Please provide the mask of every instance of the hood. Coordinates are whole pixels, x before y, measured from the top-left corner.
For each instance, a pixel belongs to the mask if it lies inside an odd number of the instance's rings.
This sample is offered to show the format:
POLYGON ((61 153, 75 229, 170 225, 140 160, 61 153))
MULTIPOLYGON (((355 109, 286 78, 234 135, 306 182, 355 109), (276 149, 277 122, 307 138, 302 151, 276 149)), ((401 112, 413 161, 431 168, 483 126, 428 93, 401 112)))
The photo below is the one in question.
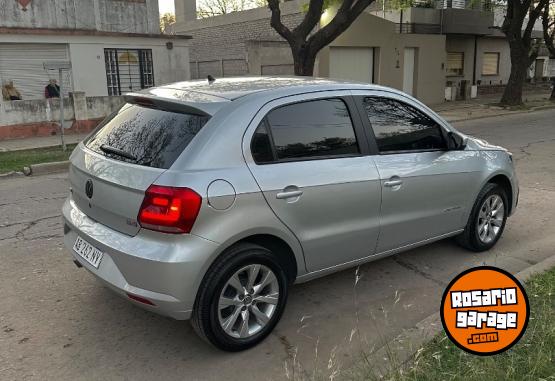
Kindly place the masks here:
POLYGON ((503 151, 507 152, 508 150, 500 146, 490 144, 490 143, 485 140, 481 139, 472 136, 464 135, 467 139, 466 145, 468 150, 492 151, 503 151))

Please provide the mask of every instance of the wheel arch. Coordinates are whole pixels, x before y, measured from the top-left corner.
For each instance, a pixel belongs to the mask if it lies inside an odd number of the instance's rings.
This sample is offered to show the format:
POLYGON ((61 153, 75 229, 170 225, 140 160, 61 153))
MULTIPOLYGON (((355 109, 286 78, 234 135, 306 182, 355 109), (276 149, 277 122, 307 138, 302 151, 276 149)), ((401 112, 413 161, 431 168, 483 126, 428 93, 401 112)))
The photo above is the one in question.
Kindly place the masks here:
POLYGON ((256 234, 243 238, 233 245, 245 242, 255 244, 266 248, 274 253, 284 269, 290 282, 292 283, 296 280, 298 273, 298 265, 293 251, 289 244, 282 239, 274 235, 268 234, 256 234))
POLYGON ((491 183, 496 184, 506 190, 508 205, 509 215, 511 215, 513 211, 513 186, 509 178, 506 174, 501 173, 497 173, 490 177, 484 184, 491 183))
POLYGON ((290 281, 294 282, 298 276, 304 274, 306 269, 302 248, 297 241, 291 242, 288 236, 280 233, 283 233, 272 229, 255 229, 247 231, 242 234, 233 237, 221 244, 221 250, 211 259, 209 264, 206 269, 205 273, 209 271, 213 264, 228 250, 232 247, 241 243, 252 243, 263 247, 275 253, 277 258, 283 266, 290 281))
POLYGON ((221 249, 207 262, 204 268, 199 274, 197 281, 195 283, 195 306, 203 282, 210 270, 219 259, 228 250, 234 246, 243 243, 252 243, 264 247, 277 254, 276 256, 284 268, 289 281, 293 284, 298 275, 303 275, 306 271, 302 249, 299 243, 298 247, 290 243, 284 238, 272 231, 252 231, 240 236, 234 237, 221 245, 221 249))

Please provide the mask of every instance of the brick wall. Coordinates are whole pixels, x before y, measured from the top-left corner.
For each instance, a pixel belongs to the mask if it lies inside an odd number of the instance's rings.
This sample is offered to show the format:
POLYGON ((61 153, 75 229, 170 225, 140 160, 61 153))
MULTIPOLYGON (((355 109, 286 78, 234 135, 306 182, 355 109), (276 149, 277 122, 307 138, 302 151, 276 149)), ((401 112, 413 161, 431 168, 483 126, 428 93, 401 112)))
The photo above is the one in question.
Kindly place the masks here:
MULTIPOLYGON (((212 60, 245 58, 246 50, 246 42, 250 40, 274 40, 278 41, 283 39, 271 28, 269 18, 261 19, 224 25, 201 28, 194 30, 189 30, 186 32, 194 38, 191 40, 190 57, 190 61, 208 61, 212 60)), ((300 23, 304 17, 304 14, 300 13, 283 16, 283 21, 286 26, 290 27, 294 27, 300 23)))
MULTIPOLYGON (((284 41, 270 25, 269 17, 259 19, 205 27, 194 29, 187 29, 186 34, 191 35, 190 48, 191 78, 203 78, 207 75, 221 76, 222 60, 225 76, 245 75, 248 71, 247 62, 247 47, 248 41, 284 41)), ((303 20, 304 14, 300 13, 283 15, 282 20, 287 27, 294 28, 303 20)))

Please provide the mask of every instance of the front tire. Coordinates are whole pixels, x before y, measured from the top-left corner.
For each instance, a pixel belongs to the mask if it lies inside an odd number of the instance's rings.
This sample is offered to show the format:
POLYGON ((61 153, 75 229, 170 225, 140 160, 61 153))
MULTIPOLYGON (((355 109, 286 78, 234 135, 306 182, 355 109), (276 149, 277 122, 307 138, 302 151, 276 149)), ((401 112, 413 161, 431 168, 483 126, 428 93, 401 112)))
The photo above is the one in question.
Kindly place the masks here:
POLYGON ((227 250, 208 271, 200 287, 192 317, 192 323, 195 330, 200 336, 220 349, 228 351, 240 351, 253 347, 269 335, 281 317, 286 303, 288 288, 288 281, 285 272, 272 252, 264 247, 248 243, 241 243, 227 250))
POLYGON ((473 207, 466 226, 464 232, 456 238, 457 242, 463 247, 476 252, 486 251, 493 247, 497 242, 503 233, 508 214, 508 197, 505 189, 497 184, 491 183, 487 183, 480 192, 473 207))

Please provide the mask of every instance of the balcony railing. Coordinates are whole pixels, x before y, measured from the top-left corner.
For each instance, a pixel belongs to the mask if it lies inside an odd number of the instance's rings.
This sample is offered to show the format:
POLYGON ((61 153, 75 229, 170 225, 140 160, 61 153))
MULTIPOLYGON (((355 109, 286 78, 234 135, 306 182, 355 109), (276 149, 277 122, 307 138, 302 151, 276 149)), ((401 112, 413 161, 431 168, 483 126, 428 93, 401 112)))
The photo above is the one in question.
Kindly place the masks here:
POLYGON ((420 34, 437 34, 441 32, 441 26, 438 24, 430 24, 408 23, 396 23, 396 33, 409 34, 413 33, 420 34))
POLYGON ((493 5, 491 0, 435 0, 435 9, 471 9, 485 11, 493 11, 493 5))

